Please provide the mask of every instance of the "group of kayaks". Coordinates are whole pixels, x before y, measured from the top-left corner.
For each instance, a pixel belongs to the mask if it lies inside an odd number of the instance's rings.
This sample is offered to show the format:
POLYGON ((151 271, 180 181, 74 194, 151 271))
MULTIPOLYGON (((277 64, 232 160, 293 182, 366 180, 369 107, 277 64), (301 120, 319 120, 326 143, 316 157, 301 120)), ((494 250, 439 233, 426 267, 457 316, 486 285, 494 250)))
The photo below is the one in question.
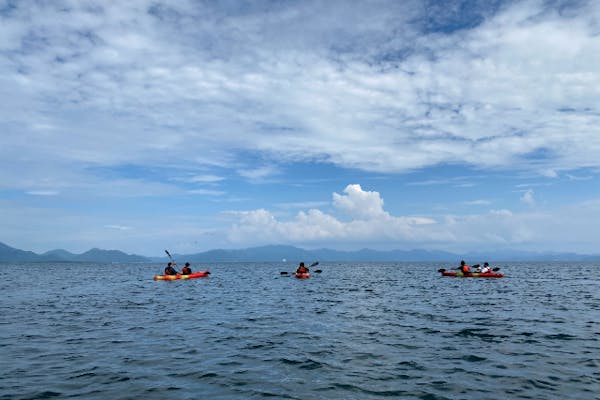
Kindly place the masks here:
MULTIPOLYGON (((442 268, 437 271, 444 277, 477 278, 501 278, 505 276, 501 273, 496 272, 501 268, 491 269, 486 261, 484 266, 484 270, 487 269, 486 273, 479 271, 479 264, 472 266, 477 268, 475 271, 470 271, 468 266, 465 266, 465 262, 461 260, 461 267, 457 268, 459 271, 448 271, 442 268)), ((168 275, 167 274, 154 276, 154 281, 164 281, 183 280, 208 277, 211 271, 205 270, 187 274, 182 274, 180 273, 168 275)), ((299 279, 307 279, 311 277, 311 275, 308 269, 304 267, 304 263, 302 261, 297 271, 293 272, 293 276, 299 279)), ((165 252, 172 261, 167 269, 166 267, 164 272, 169 272, 168 270, 174 263, 170 254, 166 249, 165 252)), ((291 276, 286 270, 279 273, 283 276, 291 276)), ((320 264, 318 261, 310 265, 311 268, 320 264)), ((322 272, 319 268, 313 272, 319 273, 322 272)), ((186 269, 190 264, 186 263, 186 269)))
MULTIPOLYGON (((505 274, 494 272, 483 273, 479 272, 474 272, 468 273, 448 271, 444 269, 440 269, 441 276, 447 277, 470 278, 503 278, 505 274)), ((167 281, 178 280, 182 280, 200 278, 208 277, 211 271, 205 270, 186 275, 179 274, 175 275, 154 275, 154 281, 163 280, 167 281)), ((311 274, 309 272, 303 273, 294 272, 293 275, 299 279, 305 279, 310 278, 311 274)))

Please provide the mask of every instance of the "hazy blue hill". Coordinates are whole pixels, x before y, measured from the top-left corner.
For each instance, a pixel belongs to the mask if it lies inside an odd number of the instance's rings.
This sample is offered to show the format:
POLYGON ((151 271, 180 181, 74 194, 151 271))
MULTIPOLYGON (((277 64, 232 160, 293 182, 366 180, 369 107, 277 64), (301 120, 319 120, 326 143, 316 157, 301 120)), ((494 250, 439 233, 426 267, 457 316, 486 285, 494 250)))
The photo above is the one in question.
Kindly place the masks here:
POLYGON ((536 261, 540 262, 547 261, 584 262, 600 261, 600 254, 595 254, 589 255, 566 252, 539 252, 525 251, 506 249, 501 249, 494 251, 472 253, 468 256, 472 263, 490 261, 536 261))
POLYGON ((11 247, 5 244, 0 242, 0 262, 94 262, 149 262, 148 258, 137 255, 130 255, 117 250, 109 250, 93 249, 81 254, 74 254, 62 249, 52 250, 44 253, 40 255, 30 251, 25 251, 11 247))
POLYGON ((184 255, 175 255, 174 258, 183 262, 187 261, 192 262, 254 262, 278 262, 284 259, 292 261, 301 260, 307 260, 315 257, 314 252, 290 246, 274 245, 272 246, 265 246, 243 249, 226 250, 220 249, 194 254, 184 255))
POLYGON ((18 262, 39 261, 40 256, 33 252, 29 251, 24 251, 19 249, 13 248, 1 242, 0 243, 0 261, 9 262, 13 261, 18 262))
MULTIPOLYGON (((324 248, 311 250, 302 249, 293 246, 273 245, 242 249, 228 250, 220 249, 199 253, 183 255, 179 254, 174 256, 179 263, 187 261, 195 263, 204 262, 279 262, 284 259, 290 262, 304 261, 310 263, 314 261, 322 261, 343 262, 341 261, 367 262, 371 261, 376 262, 456 262, 457 266, 462 258, 470 264, 481 264, 486 261, 494 262, 503 261, 600 261, 600 255, 584 255, 572 253, 544 253, 520 251, 513 251, 506 249, 497 251, 459 254, 443 251, 418 249, 410 250, 402 250, 380 251, 366 248, 355 251, 343 251, 324 248)), ((166 258, 155 259, 155 261, 166 261, 166 258)))
POLYGON ((105 250, 94 248, 84 253, 75 256, 73 261, 86 262, 146 262, 150 260, 145 257, 137 255, 130 255, 118 250, 105 250))
MULTIPOLYGON (((457 266, 462 258, 470 264, 480 264, 486 261, 492 262, 509 261, 554 261, 577 262, 600 262, 600 254, 586 255, 572 253, 516 251, 509 249, 501 249, 494 251, 457 254, 443 251, 427 250, 422 249, 381 251, 365 248, 354 251, 343 251, 324 248, 312 250, 308 250, 288 245, 272 245, 242 249, 219 249, 193 254, 175 254, 174 259, 180 264, 188 261, 192 263, 213 262, 280 262, 285 259, 289 262, 296 262, 303 261, 309 263, 316 261, 325 262, 370 262, 456 262, 457 266)), ((0 242, 0 262, 103 262, 107 263, 116 262, 167 262, 167 257, 145 257, 140 255, 128 254, 118 250, 106 250, 95 248, 81 254, 74 254, 62 249, 58 249, 39 254, 14 248, 0 242)))
POLYGON ((452 253, 440 251, 417 250, 403 251, 399 250, 385 251, 380 251, 369 249, 363 249, 356 251, 343 251, 323 248, 312 250, 307 250, 293 246, 273 245, 243 249, 229 250, 218 249, 200 253, 184 255, 175 255, 174 258, 179 261, 200 262, 278 262, 284 260, 291 261, 304 261, 310 263, 314 261, 418 261, 450 261, 457 260, 458 256, 452 253))
POLYGON ((385 261, 389 262, 398 261, 450 261, 455 260, 458 256, 452 253, 440 251, 431 251, 418 249, 405 251, 401 250, 381 251, 365 248, 355 251, 339 251, 328 249, 324 249, 314 250, 313 252, 320 260, 333 261, 385 261))
POLYGON ((39 256, 48 261, 74 261, 77 255, 62 249, 55 249, 57 250, 52 250, 44 253, 39 256))

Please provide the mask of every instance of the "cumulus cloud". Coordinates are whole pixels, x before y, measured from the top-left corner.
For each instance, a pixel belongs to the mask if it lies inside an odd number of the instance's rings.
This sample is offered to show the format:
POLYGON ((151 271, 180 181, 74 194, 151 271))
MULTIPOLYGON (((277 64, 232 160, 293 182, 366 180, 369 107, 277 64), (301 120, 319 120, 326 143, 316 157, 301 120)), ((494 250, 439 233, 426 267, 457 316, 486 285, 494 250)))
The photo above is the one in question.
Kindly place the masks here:
POLYGON ((333 205, 337 208, 344 211, 354 219, 363 219, 386 218, 390 215, 383 210, 383 200, 378 192, 363 191, 360 185, 356 184, 352 184, 347 186, 344 190, 345 195, 341 195, 337 193, 333 193, 333 205))
POLYGON ((354 214, 354 218, 344 221, 317 209, 300 212, 292 218, 285 220, 264 209, 230 213, 236 220, 228 231, 228 239, 233 245, 241 243, 259 244, 288 243, 313 247, 341 244, 351 244, 381 246, 385 248, 408 248, 423 247, 457 251, 488 250, 502 248, 547 249, 549 244, 561 249, 570 249, 576 251, 591 251, 594 239, 590 236, 593 229, 586 220, 600 211, 600 203, 593 201, 555 211, 516 213, 507 209, 492 209, 487 211, 462 215, 450 214, 441 215, 435 218, 424 216, 393 216, 382 209, 383 200, 377 192, 364 191, 359 185, 348 185, 342 195, 334 193, 332 205, 335 209, 345 212, 365 206, 375 211, 354 214))
POLYGON ((396 217, 383 210, 383 200, 378 192, 364 191, 359 184, 350 184, 344 190, 344 194, 333 193, 332 207, 351 217, 349 221, 343 221, 330 214, 325 213, 317 209, 311 209, 307 211, 301 211, 290 221, 281 221, 270 211, 261 209, 236 213, 239 219, 232 227, 229 232, 229 239, 233 242, 253 242, 268 243, 277 242, 300 243, 313 243, 321 241, 336 242, 375 242, 382 241, 391 242, 395 240, 410 240, 414 237, 420 237, 419 230, 420 226, 435 224, 435 219, 417 216, 406 216, 396 217))

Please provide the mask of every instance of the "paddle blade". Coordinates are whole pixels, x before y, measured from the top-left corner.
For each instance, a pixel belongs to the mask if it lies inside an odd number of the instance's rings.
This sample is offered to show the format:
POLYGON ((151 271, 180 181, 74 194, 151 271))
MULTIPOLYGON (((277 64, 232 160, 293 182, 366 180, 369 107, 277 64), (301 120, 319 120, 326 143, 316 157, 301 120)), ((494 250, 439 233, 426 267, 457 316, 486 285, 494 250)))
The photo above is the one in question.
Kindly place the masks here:
POLYGON ((288 272, 286 271, 282 271, 281 270, 280 275, 288 275, 288 272))
POLYGON ((313 272, 317 273, 321 273, 323 271, 319 269, 318 269, 313 272))
POLYGON ((478 268, 481 266, 478 264, 476 264, 471 267, 473 268, 478 268))
POLYGON ((442 268, 437 270, 439 271, 438 272, 442 273, 446 271, 446 269, 442 268))
POLYGON ((493 271, 496 272, 500 270, 500 268, 499 267, 493 268, 492 272, 493 271))
POLYGON ((319 265, 319 262, 317 261, 315 262, 314 263, 309 266, 312 267, 319 265))
POLYGON ((172 261, 172 256, 171 255, 168 251, 168 250, 165 249, 165 252, 172 261))

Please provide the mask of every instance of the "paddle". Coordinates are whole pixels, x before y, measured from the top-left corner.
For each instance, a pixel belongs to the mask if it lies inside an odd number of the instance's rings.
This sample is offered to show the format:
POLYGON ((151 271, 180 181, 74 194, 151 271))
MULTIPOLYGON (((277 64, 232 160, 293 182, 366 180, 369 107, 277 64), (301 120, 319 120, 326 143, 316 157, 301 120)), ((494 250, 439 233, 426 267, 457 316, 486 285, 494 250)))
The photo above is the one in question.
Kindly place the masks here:
MULTIPOLYGON (((289 276, 290 273, 286 271, 281 271, 280 274, 282 276, 289 276)), ((319 263, 320 262, 316 261, 307 268, 311 268, 315 266, 319 265, 319 263)), ((321 270, 316 270, 313 272, 317 273, 321 273, 323 271, 321 270)), ((295 270, 294 272, 291 273, 295 273, 295 270)))
MULTIPOLYGON (((176 265, 176 263, 172 256, 171 255, 168 250, 165 249, 165 253, 166 253, 173 264, 174 265, 176 265)), ((179 275, 180 274, 177 270, 177 274, 179 275)))

